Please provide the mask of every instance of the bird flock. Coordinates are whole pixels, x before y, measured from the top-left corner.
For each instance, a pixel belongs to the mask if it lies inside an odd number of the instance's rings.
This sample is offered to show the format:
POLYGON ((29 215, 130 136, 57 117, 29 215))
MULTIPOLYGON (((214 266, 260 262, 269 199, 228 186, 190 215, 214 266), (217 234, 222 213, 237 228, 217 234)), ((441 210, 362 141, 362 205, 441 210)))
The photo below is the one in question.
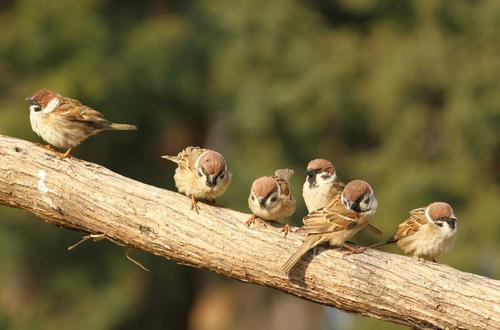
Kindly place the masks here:
MULTIPOLYGON (((304 234, 304 241, 300 248, 290 256, 282 267, 283 271, 288 273, 306 252, 321 244, 327 243, 334 247, 345 248, 350 253, 361 253, 368 247, 362 247, 347 241, 360 230, 367 229, 378 235, 383 233, 369 221, 379 206, 373 190, 367 182, 357 179, 344 184, 338 177, 334 165, 326 159, 314 159, 306 166, 306 179, 303 185, 302 194, 309 213, 303 218, 303 226, 295 231, 304 234)), ((44 147, 57 152, 57 157, 62 159, 70 156, 71 150, 89 137, 105 130, 137 130, 135 125, 111 123, 101 113, 75 100, 46 89, 41 89, 32 96, 26 99, 30 105, 30 122, 33 130, 48 144, 44 147), (55 149, 66 150, 62 154, 55 149)), ((408 218, 397 226, 394 235, 384 242, 370 246, 372 248, 380 247, 387 244, 396 243, 401 250, 417 258, 435 262, 438 257, 447 252, 453 247, 457 231, 457 219, 451 206, 445 202, 433 202, 426 206, 410 210, 408 218)), ((175 183, 179 192, 190 197, 192 202, 191 209, 197 213, 201 211, 198 202, 202 200, 217 206, 216 198, 224 194, 231 182, 232 175, 223 156, 218 152, 213 150, 189 146, 174 156, 161 156, 177 164, 174 176, 175 183)), ((291 229, 286 220, 296 211, 296 201, 292 193, 290 180, 295 171, 286 168, 276 170, 274 174, 255 179, 250 189, 248 205, 253 215, 245 222, 247 226, 260 222, 265 225, 266 221, 279 221, 285 223, 282 229, 285 237, 291 229)))

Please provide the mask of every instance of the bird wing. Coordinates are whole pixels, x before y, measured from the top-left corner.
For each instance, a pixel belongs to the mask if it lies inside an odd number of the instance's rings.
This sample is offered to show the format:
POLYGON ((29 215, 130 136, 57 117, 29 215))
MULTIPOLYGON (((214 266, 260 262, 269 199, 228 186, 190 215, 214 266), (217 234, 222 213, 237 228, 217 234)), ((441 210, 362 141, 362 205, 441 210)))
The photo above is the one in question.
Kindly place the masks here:
POLYGON ((194 170, 195 168, 196 162, 199 157, 208 150, 203 148, 190 146, 182 150, 177 156, 179 168, 189 170, 194 170))
POLYGON ((309 233, 320 233, 333 232, 347 229, 351 229, 357 226, 360 215, 344 207, 340 200, 340 195, 338 195, 330 204, 325 207, 310 213, 305 217, 303 219, 304 226, 299 229, 300 232, 309 233))
POLYGON ((333 185, 336 189, 339 192, 343 192, 343 191, 345 187, 345 183, 341 181, 338 180, 334 182, 333 185))
POLYGON ((64 117, 68 120, 75 121, 100 121, 105 120, 103 114, 95 110, 90 107, 84 105, 77 100, 66 97, 62 99, 62 102, 54 112, 55 112, 64 117))
POLYGON ((281 194, 281 198, 288 199, 290 200, 293 199, 290 181, 289 181, 291 177, 294 173, 294 171, 290 169, 280 169, 275 171, 275 175, 274 177, 278 184, 280 188, 281 194))
POLYGON ((412 235, 419 230, 421 226, 426 224, 428 222, 425 216, 425 208, 418 208, 409 212, 410 214, 409 218, 402 223, 398 225, 396 232, 394 235, 394 239, 398 240, 412 235))

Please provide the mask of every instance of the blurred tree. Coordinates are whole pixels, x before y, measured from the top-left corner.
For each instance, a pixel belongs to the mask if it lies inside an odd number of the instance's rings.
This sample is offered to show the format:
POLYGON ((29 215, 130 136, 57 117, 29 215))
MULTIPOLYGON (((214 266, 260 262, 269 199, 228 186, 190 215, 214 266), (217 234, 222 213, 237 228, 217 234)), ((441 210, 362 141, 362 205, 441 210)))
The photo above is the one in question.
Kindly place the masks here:
MULTIPOLYGON (((230 193, 220 201, 228 206, 245 211, 249 186, 254 178, 286 166, 297 170, 292 186, 299 197, 306 161, 319 156, 332 159, 343 179, 363 178, 372 183, 381 205, 375 220, 389 235, 410 210, 436 200, 451 201, 460 219, 460 232, 455 251, 441 260, 457 268, 497 278, 500 273, 499 250, 500 146, 500 69, 498 35, 500 27, 500 2, 492 0, 474 1, 320 0, 230 1, 224 0, 170 1, 96 1, 21 0, 0 2, 0 129, 0 133, 40 141, 29 128, 28 111, 23 99, 42 86, 79 99, 105 113, 112 120, 135 123, 141 129, 135 134, 102 134, 87 141, 74 154, 144 182, 173 189, 172 166, 160 160, 161 154, 172 154, 189 144, 212 146, 224 153, 235 175, 230 193)), ((124 259, 122 250, 105 243, 88 244, 69 254, 64 249, 80 236, 36 223, 23 213, 3 208, 0 212, 0 328, 64 328, 69 322, 76 327, 98 329, 121 328, 195 328, 208 297, 244 299, 245 295, 206 293, 206 274, 148 256, 139 256, 153 271, 145 275, 124 259)), ((351 328, 397 327, 358 317, 351 324, 351 328)), ((272 304, 284 298, 271 291, 259 296, 273 306, 292 306, 284 303, 272 304)), ((291 310, 275 308, 259 309, 270 320, 291 310)), ((215 287, 226 286, 232 290, 244 290, 222 279, 208 281, 215 287)), ((326 313, 320 324, 327 328, 339 315, 326 313)), ((298 225, 306 209, 301 204, 293 221, 298 225)), ((358 242, 372 242, 376 239, 369 234, 359 234, 358 242)), ((238 315, 252 315, 256 310, 241 308, 238 315)))

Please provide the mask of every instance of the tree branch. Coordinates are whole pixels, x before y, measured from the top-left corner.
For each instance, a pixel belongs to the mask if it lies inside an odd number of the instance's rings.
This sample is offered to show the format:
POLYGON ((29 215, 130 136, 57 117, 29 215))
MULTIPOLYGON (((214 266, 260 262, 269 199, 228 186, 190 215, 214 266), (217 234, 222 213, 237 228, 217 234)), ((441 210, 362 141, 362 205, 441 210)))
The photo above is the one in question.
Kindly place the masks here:
POLYGON ((75 159, 57 160, 53 153, 26 141, 0 135, 0 204, 26 210, 55 225, 96 234, 104 233, 106 237, 122 244, 173 260, 179 263, 212 271, 237 280, 263 285, 315 302, 344 310, 419 328, 488 329, 500 329, 500 281, 458 271, 445 265, 417 261, 412 258, 372 250, 356 255, 348 255, 336 249, 316 248, 317 255, 307 254, 288 276, 280 270, 281 265, 302 242, 303 237, 292 232, 286 239, 278 228, 248 228, 243 224, 249 215, 231 210, 202 204, 200 215, 190 210, 190 200, 182 195, 135 181, 114 173, 98 165, 75 159))

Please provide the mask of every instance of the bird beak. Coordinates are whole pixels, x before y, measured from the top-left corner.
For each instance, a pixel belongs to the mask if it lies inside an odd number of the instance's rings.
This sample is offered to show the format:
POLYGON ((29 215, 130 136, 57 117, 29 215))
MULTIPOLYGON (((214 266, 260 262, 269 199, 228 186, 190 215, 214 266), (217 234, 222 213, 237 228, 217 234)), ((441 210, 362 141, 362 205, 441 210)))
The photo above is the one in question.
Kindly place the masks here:
POLYGON ((306 172, 307 180, 309 184, 310 187, 314 187, 316 184, 316 173, 313 171, 309 170, 307 171, 306 172))
POLYGON ((258 198, 258 201, 261 208, 264 208, 265 204, 265 200, 262 198, 258 198))
POLYGON ((33 101, 31 97, 26 97, 25 100, 26 101, 31 105, 33 105, 33 101))
POLYGON ((217 181, 217 177, 212 175, 211 175, 207 177, 207 181, 206 182, 207 186, 211 187, 212 188, 216 186, 217 181))
POLYGON ((452 230, 456 228, 456 221, 457 221, 456 217, 451 217, 448 222, 448 225, 452 230))
POLYGON ((347 205, 350 210, 354 210, 356 208, 357 204, 356 202, 349 201, 348 200, 347 205))

